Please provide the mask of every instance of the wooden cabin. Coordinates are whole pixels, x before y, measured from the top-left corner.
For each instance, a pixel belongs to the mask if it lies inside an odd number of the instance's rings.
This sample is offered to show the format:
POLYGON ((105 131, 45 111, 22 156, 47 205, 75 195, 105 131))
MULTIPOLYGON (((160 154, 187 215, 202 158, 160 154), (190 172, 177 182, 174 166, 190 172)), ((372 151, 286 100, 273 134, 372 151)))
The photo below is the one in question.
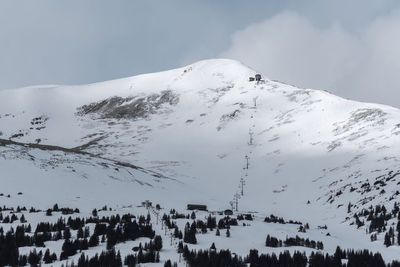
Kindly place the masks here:
POLYGON ((187 210, 196 210, 207 211, 207 207, 206 205, 196 204, 188 204, 187 206, 187 210))

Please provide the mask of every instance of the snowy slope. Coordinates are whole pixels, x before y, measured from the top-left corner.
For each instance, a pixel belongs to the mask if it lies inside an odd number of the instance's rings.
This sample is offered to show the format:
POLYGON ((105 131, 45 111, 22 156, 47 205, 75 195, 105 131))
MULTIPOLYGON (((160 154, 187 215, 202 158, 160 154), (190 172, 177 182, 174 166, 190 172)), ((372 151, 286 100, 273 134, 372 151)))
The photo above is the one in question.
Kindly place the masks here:
POLYGON ((373 204, 394 202, 391 198, 399 188, 395 174, 399 171, 400 111, 392 107, 346 100, 324 91, 298 88, 265 78, 260 83, 248 81, 257 72, 235 61, 220 59, 201 61, 186 67, 159 73, 148 74, 117 80, 79 86, 40 86, 0 91, 0 138, 16 142, 0 146, 0 164, 3 193, 14 195, 20 191, 26 193, 23 198, 7 199, 3 201, 50 205, 56 202, 81 204, 92 208, 94 203, 105 204, 126 205, 148 199, 159 202, 166 206, 183 207, 188 203, 205 203, 213 210, 227 208, 235 193, 240 192, 239 183, 241 177, 245 179, 244 194, 239 200, 239 209, 264 214, 275 213, 300 220, 312 217, 315 222, 320 224, 343 222, 347 216, 347 206, 349 202, 356 205, 355 210, 373 204), (72 151, 46 150, 39 147, 25 147, 26 143, 58 146, 72 151), (246 154, 249 158, 249 169, 246 168, 246 154), (136 169, 128 164, 141 167, 136 169))

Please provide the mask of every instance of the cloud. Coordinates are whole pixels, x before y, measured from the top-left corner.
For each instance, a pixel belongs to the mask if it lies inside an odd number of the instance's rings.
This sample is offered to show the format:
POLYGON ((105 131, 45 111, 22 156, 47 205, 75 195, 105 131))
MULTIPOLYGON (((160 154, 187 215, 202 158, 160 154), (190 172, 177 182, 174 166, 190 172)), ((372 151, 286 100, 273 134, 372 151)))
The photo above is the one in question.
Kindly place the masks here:
POLYGON ((400 49, 400 17, 398 12, 394 12, 386 16, 375 19, 357 32, 351 32, 345 29, 338 24, 332 24, 328 27, 317 27, 306 18, 294 12, 285 12, 259 23, 253 24, 238 32, 233 35, 230 47, 219 56, 237 59, 258 70, 270 78, 283 81, 303 87, 329 90, 336 94, 358 100, 389 104, 400 108, 400 49))
POLYGON ((229 43, 229 38, 234 29, 228 33, 223 26, 235 23, 221 22, 221 10, 227 13, 222 6, 215 8, 210 2, 203 4, 192 1, 171 0, 167 2, 154 0, 143 1, 125 0, 116 1, 98 0, 81 1, 77 0, 62 1, 42 0, 31 1, 27 0, 0 0, 0 90, 40 84, 79 84, 106 80, 130 76, 137 74, 164 70, 180 66, 181 60, 187 54, 191 56, 193 51, 197 51, 196 61, 203 57, 212 57, 229 43), (206 49, 197 49, 207 42, 206 49), (225 39, 217 38, 226 34, 225 39), (204 13, 209 17, 204 20, 204 13))

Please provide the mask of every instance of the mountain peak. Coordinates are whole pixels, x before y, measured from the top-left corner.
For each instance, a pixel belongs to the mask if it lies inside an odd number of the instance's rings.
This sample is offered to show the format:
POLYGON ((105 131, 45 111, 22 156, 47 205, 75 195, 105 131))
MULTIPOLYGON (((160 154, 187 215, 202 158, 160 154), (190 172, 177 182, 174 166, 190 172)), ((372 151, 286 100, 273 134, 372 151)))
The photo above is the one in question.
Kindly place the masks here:
MULTIPOLYGON (((38 87, 27 90, 12 90, 0 91, 0 138, 24 144, 35 143, 63 147, 72 151, 79 150, 99 157, 140 166, 147 170, 153 170, 186 186, 192 193, 183 197, 195 202, 204 201, 219 208, 226 207, 237 186, 236 182, 243 173, 245 155, 251 158, 251 169, 248 173, 248 190, 253 193, 242 200, 242 205, 252 206, 258 210, 264 210, 263 203, 281 202, 279 207, 286 206, 288 212, 298 209, 310 198, 320 203, 328 201, 330 205, 338 205, 347 199, 340 197, 347 185, 355 186, 369 177, 386 176, 388 171, 399 167, 395 147, 399 146, 400 118, 398 110, 384 106, 350 101, 316 90, 302 89, 265 79, 260 82, 248 80, 257 73, 237 61, 226 59, 208 59, 177 69, 81 86, 38 87), (286 200, 285 195, 290 193, 297 196, 302 202, 296 206, 286 200), (259 188, 268 188, 268 193, 262 194, 259 188), (307 191, 311 190, 310 194, 302 195, 301 190, 307 191)), ((387 189, 385 194, 368 193, 379 202, 394 191, 387 189)), ((360 189, 352 192, 355 201, 361 201, 364 192, 360 189)), ((82 170, 82 177, 91 175, 82 170)), ((166 187, 157 187, 163 193, 166 187)))

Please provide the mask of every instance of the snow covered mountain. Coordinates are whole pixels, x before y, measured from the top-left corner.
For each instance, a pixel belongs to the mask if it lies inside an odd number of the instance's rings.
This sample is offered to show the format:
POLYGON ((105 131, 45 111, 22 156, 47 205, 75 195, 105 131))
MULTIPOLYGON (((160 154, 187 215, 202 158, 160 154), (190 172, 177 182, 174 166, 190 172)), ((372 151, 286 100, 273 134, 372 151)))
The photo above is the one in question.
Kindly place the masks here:
POLYGON ((201 61, 179 69, 81 86, 40 86, 0 91, 0 151, 1 193, 11 196, 0 198, 5 205, 36 205, 44 208, 55 203, 91 208, 101 205, 130 205, 149 199, 164 206, 184 208, 188 203, 207 204, 210 210, 228 209, 236 194, 239 210, 278 215, 299 220, 311 220, 317 224, 352 223, 351 214, 371 205, 382 204, 392 207, 399 193, 400 155, 400 110, 388 106, 357 102, 341 98, 324 91, 298 88, 263 77, 260 82, 248 80, 257 72, 235 61, 223 59, 201 61), (352 210, 349 216, 349 202, 352 210))

